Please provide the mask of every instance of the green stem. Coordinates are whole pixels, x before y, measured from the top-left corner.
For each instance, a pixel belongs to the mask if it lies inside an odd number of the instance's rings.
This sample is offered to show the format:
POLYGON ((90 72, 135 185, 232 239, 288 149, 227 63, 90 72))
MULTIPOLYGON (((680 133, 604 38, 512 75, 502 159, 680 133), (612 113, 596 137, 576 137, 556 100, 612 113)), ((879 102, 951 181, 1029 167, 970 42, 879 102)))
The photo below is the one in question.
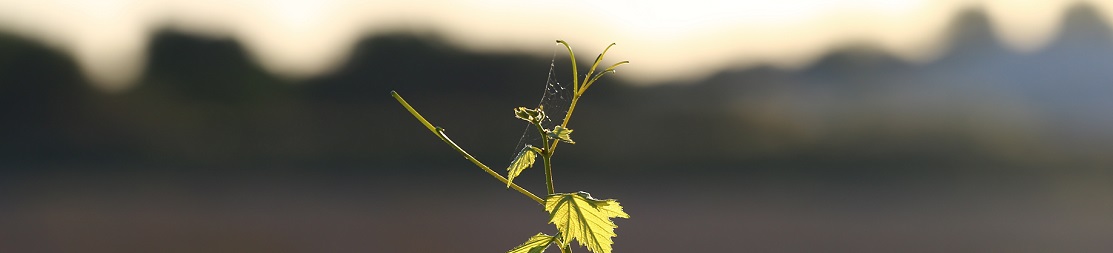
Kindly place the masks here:
MULTIPOLYGON (((579 79, 577 66, 574 54, 569 44, 561 40, 557 40, 557 42, 564 45, 568 51, 571 59, 570 61, 572 66, 574 90, 573 93, 573 97, 569 108, 563 120, 562 128, 567 128, 571 116, 575 109, 579 99, 586 90, 588 88, 601 76, 608 72, 612 72, 617 66, 628 63, 628 61, 619 62, 609 67, 602 72, 593 76, 595 70, 607 52, 615 43, 608 45, 601 54, 598 55, 591 67, 587 76, 585 76, 582 84, 579 79)), ((555 141, 550 145, 545 145, 548 147, 547 151, 550 157, 554 154, 559 141, 555 141)))
MULTIPOLYGON (((616 45, 616 43, 612 43, 606 47, 597 57, 588 72, 585 78, 585 81, 587 77, 591 77, 597 68, 599 64, 605 55, 609 50, 612 47, 616 45)), ((587 89, 586 85, 587 83, 585 82, 585 87, 582 88, 587 89)))
MULTIPOLYGON (((553 180, 551 168, 551 153, 546 148, 541 154, 544 166, 544 170, 546 186, 547 193, 550 195, 555 194, 555 190, 553 180)), ((549 147, 549 139, 547 134, 543 126, 538 121, 533 123, 537 128, 539 133, 542 138, 542 147, 549 147)), ((554 141, 555 144, 558 141, 554 141)))
POLYGON ((571 253, 570 244, 570 242, 565 243, 562 239, 562 233, 558 231, 553 237, 556 238, 556 243, 558 247, 562 253, 571 253))
MULTIPOLYGON (((569 108, 563 120, 561 127, 566 129, 570 119, 570 118, 577 104, 581 94, 574 94, 569 108)), ((555 150, 560 141, 555 141, 549 145, 545 145, 548 147, 547 152, 550 157, 555 153, 555 150)))
POLYGON ((568 43, 562 40, 557 40, 556 42, 564 45, 569 53, 572 67, 573 77, 574 75, 573 82, 573 93, 579 93, 580 85, 579 86, 578 72, 577 65, 573 51, 568 43))
POLYGON ((512 188, 540 204, 544 204, 544 200, 533 194, 527 190, 511 182, 476 159, 456 144, 443 133, 444 129, 439 127, 435 127, 423 117, 411 106, 395 91, 391 91, 391 95, 415 117, 419 121, 439 138, 452 147, 469 161, 495 178, 503 183, 507 184, 512 188))
POLYGON ((571 253, 570 245, 558 245, 561 252, 562 253, 571 253))
POLYGON ((547 151, 542 157, 544 166, 546 185, 548 194, 551 195, 555 194, 555 191, 551 169, 551 157, 547 151))

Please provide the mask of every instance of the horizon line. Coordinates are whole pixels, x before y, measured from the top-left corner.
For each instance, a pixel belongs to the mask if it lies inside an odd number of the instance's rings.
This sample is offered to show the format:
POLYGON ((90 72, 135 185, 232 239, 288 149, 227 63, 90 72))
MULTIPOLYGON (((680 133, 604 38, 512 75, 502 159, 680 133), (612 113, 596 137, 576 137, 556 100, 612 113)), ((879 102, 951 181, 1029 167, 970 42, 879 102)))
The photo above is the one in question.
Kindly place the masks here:
MULTIPOLYGON (((147 15, 122 15, 119 10, 130 6, 117 1, 115 6, 80 6, 68 11, 82 13, 92 20, 80 20, 81 16, 52 23, 44 22, 36 26, 31 14, 5 15, 5 9, 14 12, 25 11, 30 7, 14 2, 0 0, 0 10, 0 31, 41 44, 70 56, 90 83, 103 91, 118 92, 134 86, 146 67, 147 51, 155 35, 169 31, 200 37, 232 40, 243 48, 247 57, 269 73, 284 79, 295 80, 326 75, 345 65, 357 43, 378 36, 394 34, 432 35, 459 50, 478 53, 498 52, 537 55, 553 45, 529 41, 551 41, 561 34, 584 54, 618 40, 618 46, 608 54, 611 59, 629 60, 639 66, 624 69, 617 77, 638 84, 660 84, 699 80, 725 70, 766 66, 783 69, 802 69, 825 57, 850 47, 868 46, 911 64, 933 62, 951 51, 966 16, 984 17, 991 37, 1004 48, 1020 54, 1038 52, 1061 38, 1070 18, 1082 14, 1093 14, 1107 30, 1113 32, 1113 4, 1094 1, 1062 1, 1045 3, 1049 8, 1020 7, 1007 4, 1008 0, 979 2, 958 0, 933 2, 931 6, 897 6, 895 12, 914 12, 920 15, 915 23, 877 24, 876 19, 900 19, 905 17, 876 17, 885 13, 863 18, 834 12, 819 16, 844 22, 835 27, 777 30, 774 23, 762 23, 763 27, 716 23, 691 29, 683 27, 661 27, 660 34, 623 33, 609 26, 578 29, 577 25, 591 22, 574 22, 566 26, 553 26, 553 32, 532 32, 517 35, 516 31, 487 28, 466 32, 454 28, 491 22, 510 26, 499 20, 459 25, 459 14, 446 14, 434 9, 423 15, 412 15, 423 10, 394 6, 401 14, 386 15, 390 10, 375 10, 384 16, 358 19, 359 10, 341 12, 331 19, 344 21, 325 31, 316 31, 310 21, 330 9, 318 6, 318 13, 304 11, 307 7, 286 11, 300 21, 265 20, 245 25, 238 19, 192 18, 197 15, 205 16, 204 7, 163 0, 166 8, 181 7, 177 12, 148 7, 147 12, 162 12, 158 18, 147 15), (907 27, 904 34, 891 35, 898 30, 872 29, 878 27, 907 27), (659 41, 645 39, 651 36, 682 37, 659 41), (1033 20, 1021 17, 1034 12, 1040 14, 1033 20), (103 26, 93 31, 80 30, 86 26, 103 26), (119 14, 126 17, 115 19, 104 14, 119 14), (792 36, 806 36, 799 40, 783 39, 792 36), (782 35, 774 38, 752 34, 782 35), (263 29, 276 26, 289 29, 263 29), (324 36, 306 36, 315 32, 324 36), (99 13, 85 13, 98 8, 99 13)), ((46 19, 72 13, 58 12, 37 18, 46 19)), ((782 27, 803 27, 788 21, 782 27)), ((275 13, 260 10, 259 15, 275 13)), ((620 26, 627 23, 616 22, 611 26, 620 26)))

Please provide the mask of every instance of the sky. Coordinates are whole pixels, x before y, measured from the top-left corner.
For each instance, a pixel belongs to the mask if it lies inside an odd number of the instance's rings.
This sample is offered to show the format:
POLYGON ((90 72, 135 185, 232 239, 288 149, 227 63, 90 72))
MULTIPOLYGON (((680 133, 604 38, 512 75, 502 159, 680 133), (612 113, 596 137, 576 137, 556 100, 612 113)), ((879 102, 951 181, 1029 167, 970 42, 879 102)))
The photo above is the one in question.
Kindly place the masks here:
POLYGON ((398 31, 437 34, 466 49, 484 52, 512 52, 546 56, 555 52, 554 39, 565 39, 582 55, 593 55, 611 42, 619 44, 608 55, 609 59, 633 61, 617 76, 636 83, 654 83, 695 80, 726 68, 738 68, 761 64, 789 68, 803 67, 830 49, 851 44, 871 44, 910 62, 929 62, 945 49, 946 29, 958 11, 981 8, 990 16, 996 34, 1008 47, 1019 52, 1034 52, 1055 36, 1064 9, 1086 1, 1106 17, 1113 16, 1113 3, 1098 1, 1041 0, 852 0, 846 1, 800 0, 771 1, 751 0, 632 1, 628 0, 476 0, 363 1, 345 0, 46 0, 36 1, 0 0, 0 32, 12 33, 41 42, 72 55, 95 85, 107 91, 120 91, 132 87, 144 68, 145 50, 155 32, 169 28, 204 37, 233 38, 243 44, 262 67, 279 76, 295 79, 324 75, 344 64, 347 55, 358 39, 398 31))

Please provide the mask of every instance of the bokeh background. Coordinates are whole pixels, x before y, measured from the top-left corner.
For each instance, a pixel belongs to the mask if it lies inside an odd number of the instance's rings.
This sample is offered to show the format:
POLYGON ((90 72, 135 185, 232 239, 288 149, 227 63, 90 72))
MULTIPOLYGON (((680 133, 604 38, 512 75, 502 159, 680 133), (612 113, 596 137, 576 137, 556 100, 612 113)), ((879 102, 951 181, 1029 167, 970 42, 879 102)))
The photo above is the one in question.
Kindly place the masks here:
MULTIPOLYGON (((552 40, 567 39, 581 58, 581 67, 609 42, 618 42, 604 62, 633 61, 591 88, 570 123, 577 145, 563 145, 554 163, 557 191, 587 191, 599 198, 618 198, 633 218, 618 221, 615 252, 1113 252, 1113 34, 1110 4, 1098 1, 787 1, 782 4, 741 1, 626 2, 620 1, 420 1, 411 3, 326 1, 105 1, 0 1, 0 252, 503 252, 538 232, 553 232, 541 207, 490 178, 436 139, 388 95, 394 89, 477 158, 498 169, 508 164, 525 123, 513 118, 510 108, 536 104, 550 69, 562 80, 570 79, 567 56, 552 40)), ((519 182, 535 192, 544 192, 540 170, 527 170, 519 182)))

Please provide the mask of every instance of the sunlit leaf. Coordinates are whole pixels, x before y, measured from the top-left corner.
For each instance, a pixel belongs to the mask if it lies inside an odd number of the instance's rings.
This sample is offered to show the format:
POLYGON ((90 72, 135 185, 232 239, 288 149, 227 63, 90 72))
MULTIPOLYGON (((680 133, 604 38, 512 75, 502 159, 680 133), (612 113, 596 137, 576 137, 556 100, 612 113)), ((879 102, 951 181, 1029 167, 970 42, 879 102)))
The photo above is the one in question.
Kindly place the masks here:
POLYGON ((545 118, 544 110, 540 107, 535 109, 531 109, 526 107, 518 107, 514 109, 515 117, 532 123, 537 123, 545 118))
POLYGON ((612 199, 604 200, 593 199, 588 193, 582 191, 575 193, 563 193, 551 195, 545 200, 545 210, 550 213, 550 223, 555 225, 560 232, 561 241, 568 245, 573 238, 594 253, 611 253, 612 237, 616 236, 613 229, 617 227, 610 218, 629 218, 617 201, 612 199))
POLYGON ((603 214, 609 218, 621 217, 622 218, 629 218, 629 215, 624 212, 622 207, 616 200, 612 199, 607 199, 595 203, 598 210, 603 214))
POLYGON ((512 181, 523 171, 528 168, 532 167, 535 162, 536 155, 540 153, 540 149, 527 144, 520 152, 513 161, 507 169, 508 170, 507 183, 507 187, 509 188, 512 181))
POLYGON ((570 137, 570 133, 574 130, 565 128, 561 126, 555 126, 553 130, 548 131, 549 138, 555 139, 571 144, 576 144, 570 137))
POLYGON ((530 238, 524 243, 508 251, 508 253, 542 253, 551 243, 555 241, 556 237, 550 236, 543 233, 538 233, 538 234, 530 238))

